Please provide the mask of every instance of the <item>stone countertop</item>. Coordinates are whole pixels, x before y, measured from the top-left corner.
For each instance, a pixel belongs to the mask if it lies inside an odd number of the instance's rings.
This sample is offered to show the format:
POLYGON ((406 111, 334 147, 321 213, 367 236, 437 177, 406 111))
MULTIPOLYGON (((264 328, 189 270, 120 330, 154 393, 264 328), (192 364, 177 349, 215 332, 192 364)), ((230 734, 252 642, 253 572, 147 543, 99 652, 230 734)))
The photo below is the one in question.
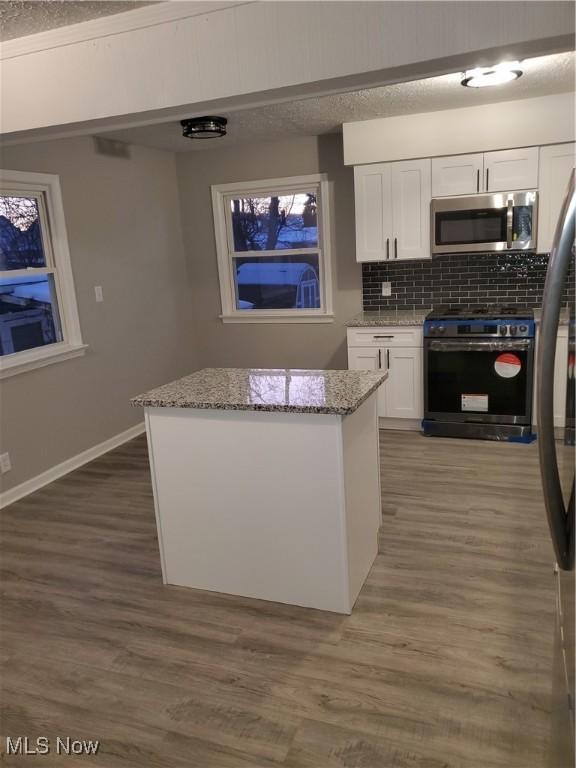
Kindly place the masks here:
POLYGON ((392 309, 381 311, 363 311, 345 323, 347 327, 393 326, 421 326, 431 307, 414 310, 396 310, 392 309))
POLYGON ((387 378, 387 372, 336 370, 260 369, 206 368, 140 395, 130 400, 133 406, 284 412, 341 415, 347 415, 355 411, 387 378))
MULTIPOLYGON (((363 311, 345 323, 346 327, 410 326, 421 326, 432 307, 415 310, 385 310, 380 312, 376 311, 363 311)), ((569 309, 565 307, 561 310, 560 321, 560 326, 568 325, 569 321, 569 309)), ((542 309, 539 307, 534 309, 534 319, 538 325, 541 321, 542 309)))
MULTIPOLYGON (((560 313, 559 326, 568 326, 570 317, 570 311, 568 307, 563 307, 560 313)), ((540 324, 542 317, 542 307, 534 308, 534 317, 536 324, 540 324)))

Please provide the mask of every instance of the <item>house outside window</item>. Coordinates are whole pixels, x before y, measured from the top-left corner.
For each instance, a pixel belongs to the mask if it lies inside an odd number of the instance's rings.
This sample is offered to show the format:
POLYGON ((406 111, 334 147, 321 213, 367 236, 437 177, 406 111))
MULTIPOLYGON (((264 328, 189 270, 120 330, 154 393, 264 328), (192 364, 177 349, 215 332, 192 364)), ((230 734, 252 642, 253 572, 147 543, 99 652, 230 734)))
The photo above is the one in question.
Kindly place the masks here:
POLYGON ((2 170, 0 175, 0 378, 82 354, 87 346, 82 344, 64 218, 59 179, 54 175, 2 170))
POLYGON ((332 285, 330 255, 329 185, 323 175, 306 176, 212 186, 212 194, 222 307, 223 322, 332 322, 332 285))

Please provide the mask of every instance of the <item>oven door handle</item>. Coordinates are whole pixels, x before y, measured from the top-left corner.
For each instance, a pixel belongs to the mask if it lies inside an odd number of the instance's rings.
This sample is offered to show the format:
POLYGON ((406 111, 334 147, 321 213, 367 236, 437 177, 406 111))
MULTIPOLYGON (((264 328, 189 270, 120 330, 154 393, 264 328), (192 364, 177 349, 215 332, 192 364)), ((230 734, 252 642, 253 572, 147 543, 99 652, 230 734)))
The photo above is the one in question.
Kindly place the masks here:
POLYGON ((480 351, 484 352, 495 351, 525 351, 530 349, 533 345, 533 339, 503 340, 488 340, 484 341, 474 340, 439 340, 435 339, 428 342, 428 349, 434 351, 480 351))

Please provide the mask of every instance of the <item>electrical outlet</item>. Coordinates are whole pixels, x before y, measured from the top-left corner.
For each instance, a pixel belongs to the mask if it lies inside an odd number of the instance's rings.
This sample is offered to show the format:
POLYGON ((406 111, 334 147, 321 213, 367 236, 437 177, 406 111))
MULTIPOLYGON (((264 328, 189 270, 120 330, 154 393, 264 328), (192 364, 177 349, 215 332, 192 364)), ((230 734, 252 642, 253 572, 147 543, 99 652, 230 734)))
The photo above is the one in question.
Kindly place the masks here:
POLYGON ((96 302, 103 302, 103 294, 102 287, 100 286, 95 286, 94 290, 95 294, 96 302))
POLYGON ((391 296, 392 295, 392 291, 391 282, 382 282, 382 296, 387 297, 391 296))
POLYGON ((10 457, 8 452, 7 452, 0 455, 0 473, 2 474, 6 473, 12 469, 11 464, 10 457))

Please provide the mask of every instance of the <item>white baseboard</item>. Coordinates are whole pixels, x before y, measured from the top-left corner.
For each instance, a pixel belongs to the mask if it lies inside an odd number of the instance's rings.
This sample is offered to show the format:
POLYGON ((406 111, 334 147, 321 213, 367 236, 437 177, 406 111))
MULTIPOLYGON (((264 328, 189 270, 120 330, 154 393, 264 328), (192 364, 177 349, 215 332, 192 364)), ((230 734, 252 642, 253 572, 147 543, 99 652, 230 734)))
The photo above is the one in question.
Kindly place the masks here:
POLYGON ((94 446, 26 481, 0 494, 0 509, 1 509, 30 494, 59 478, 67 474, 145 432, 145 424, 142 422, 101 443, 94 446))
POLYGON ((422 419, 386 418, 379 417, 379 428, 382 429, 416 431, 420 431, 421 429, 422 419))

